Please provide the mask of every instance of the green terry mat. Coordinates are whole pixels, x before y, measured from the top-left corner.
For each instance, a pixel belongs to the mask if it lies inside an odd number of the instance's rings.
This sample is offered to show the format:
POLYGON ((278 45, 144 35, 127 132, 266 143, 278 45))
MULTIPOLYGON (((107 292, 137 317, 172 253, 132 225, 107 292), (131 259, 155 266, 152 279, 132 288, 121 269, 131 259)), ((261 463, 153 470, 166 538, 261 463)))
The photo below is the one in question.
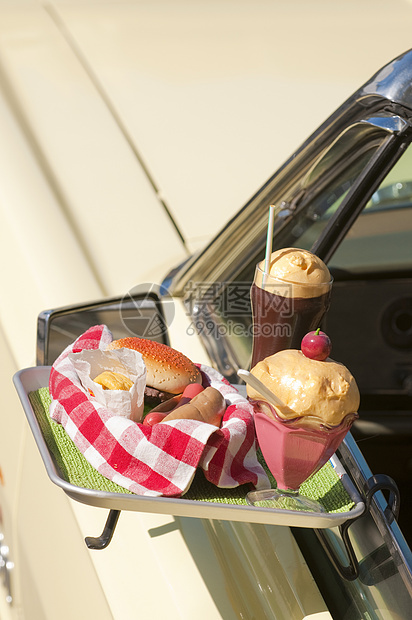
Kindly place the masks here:
MULTIPOLYGON (((62 477, 72 484, 79 487, 107 492, 124 493, 132 495, 129 491, 107 479, 94 469, 80 452, 61 425, 51 420, 48 413, 51 400, 48 388, 44 387, 29 394, 29 398, 49 451, 54 459, 62 477)), ((329 461, 322 469, 301 485, 302 494, 321 503, 327 512, 332 513, 349 512, 355 505, 329 461)), ((231 489, 224 489, 217 487, 206 480, 202 470, 198 469, 191 486, 184 496, 185 500, 199 501, 237 505, 247 505, 245 497, 248 491, 252 490, 253 486, 248 484, 231 489)), ((260 453, 258 457, 275 489, 276 483, 260 453)))
POLYGON ((51 399, 48 388, 44 387, 29 394, 29 398, 49 451, 54 459, 60 472, 60 476, 75 486, 107 492, 131 493, 103 476, 95 469, 89 463, 75 445, 62 426, 49 418, 49 410, 51 399))

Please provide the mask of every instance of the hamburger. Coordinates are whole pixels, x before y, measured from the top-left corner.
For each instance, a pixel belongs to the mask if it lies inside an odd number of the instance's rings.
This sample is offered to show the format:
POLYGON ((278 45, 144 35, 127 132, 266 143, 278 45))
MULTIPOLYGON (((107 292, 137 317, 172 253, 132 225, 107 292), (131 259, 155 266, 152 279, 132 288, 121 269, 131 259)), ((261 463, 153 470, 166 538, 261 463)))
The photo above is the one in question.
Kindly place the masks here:
POLYGON ((202 384, 202 377, 199 370, 192 361, 183 354, 167 345, 138 337, 128 337, 112 341, 107 348, 107 350, 126 348, 136 350, 141 354, 147 370, 145 394, 145 404, 153 407, 183 392, 188 385, 194 383, 202 384))

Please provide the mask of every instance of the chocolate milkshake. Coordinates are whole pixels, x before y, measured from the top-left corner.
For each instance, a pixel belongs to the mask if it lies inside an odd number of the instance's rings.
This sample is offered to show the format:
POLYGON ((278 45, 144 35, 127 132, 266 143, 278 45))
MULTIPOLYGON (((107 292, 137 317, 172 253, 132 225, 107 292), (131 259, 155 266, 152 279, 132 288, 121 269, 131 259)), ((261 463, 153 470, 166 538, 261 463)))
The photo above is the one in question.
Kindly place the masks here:
POLYGON ((306 333, 318 327, 329 306, 332 278, 328 269, 322 260, 308 251, 295 248, 285 248, 272 253, 268 273, 264 273, 264 260, 256 266, 254 281, 251 288, 251 297, 253 320, 253 347, 251 367, 255 366, 261 360, 283 349, 299 348, 301 340, 306 333))

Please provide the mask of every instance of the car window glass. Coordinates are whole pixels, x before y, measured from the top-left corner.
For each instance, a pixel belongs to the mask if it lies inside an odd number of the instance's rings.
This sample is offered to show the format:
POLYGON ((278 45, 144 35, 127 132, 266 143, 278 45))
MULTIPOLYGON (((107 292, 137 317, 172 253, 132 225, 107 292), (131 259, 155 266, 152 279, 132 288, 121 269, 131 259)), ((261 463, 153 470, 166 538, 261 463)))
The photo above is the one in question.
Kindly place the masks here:
MULTIPOLYGON (((273 241, 273 249, 294 246, 310 249, 357 179, 386 136, 381 132, 377 134, 375 129, 358 125, 345 132, 334 144, 306 176, 302 185, 308 189, 307 205, 300 208, 299 214, 293 218, 292 225, 277 238, 276 234, 273 241), (359 147, 349 156, 349 142, 353 145, 355 128, 360 133, 359 147)), ((213 328, 220 330, 219 337, 225 338, 225 349, 237 364, 247 368, 250 362, 252 335, 251 313, 249 299, 249 291, 256 263, 263 258, 264 248, 253 262, 247 265, 235 282, 221 287, 222 291, 215 304, 214 309, 216 314, 214 318, 218 325, 213 328), (239 303, 234 303, 235 291, 237 300, 241 296, 244 301, 241 312, 239 303)), ((209 320, 205 325, 213 325, 213 321, 209 320)), ((203 334, 207 337, 213 334, 203 334)))
POLYGON ((355 273, 391 271, 406 271, 412 269, 412 151, 409 147, 373 196, 330 261, 329 267, 355 273))
MULTIPOLYGON (((356 271, 389 268, 399 269, 412 266, 412 210, 410 206, 412 191, 412 167, 408 162, 412 157, 412 151, 408 149, 371 199, 329 263, 329 267, 345 271, 356 271)), ((355 182, 385 138, 387 134, 367 125, 356 124, 343 133, 311 169, 299 187, 307 189, 304 201, 289 226, 273 239, 273 249, 293 246, 310 249, 355 182)), ((210 341, 210 337, 216 336, 218 348, 220 340, 224 340, 225 355, 231 360, 234 367, 248 367, 250 361, 252 337, 251 313, 248 294, 256 263, 264 257, 263 249, 242 271, 234 281, 228 284, 218 283, 220 291, 215 297, 215 304, 209 305, 207 321, 203 323, 201 335, 210 341), (241 296, 243 303, 238 302, 241 296)), ((222 359, 222 349, 216 357, 222 359)))
MULTIPOLYGON (((359 268, 393 264, 406 261, 402 249, 406 249, 399 234, 401 231, 410 244, 412 228, 411 224, 412 212, 412 152, 410 147, 385 179, 380 188, 376 191, 329 264, 331 267, 348 268, 355 266, 359 268), (353 252, 354 239, 358 239, 358 252, 353 252), (384 253, 379 247, 383 242, 386 246, 384 253), (372 253, 368 260, 368 248, 372 253)), ((348 192, 358 174, 366 164, 372 153, 368 151, 348 168, 341 177, 333 179, 333 186, 327 186, 324 191, 318 194, 301 218, 305 217, 305 222, 297 222, 289 238, 293 245, 307 249, 310 249, 348 192)), ((412 256, 409 252, 409 267, 412 262, 412 256)))

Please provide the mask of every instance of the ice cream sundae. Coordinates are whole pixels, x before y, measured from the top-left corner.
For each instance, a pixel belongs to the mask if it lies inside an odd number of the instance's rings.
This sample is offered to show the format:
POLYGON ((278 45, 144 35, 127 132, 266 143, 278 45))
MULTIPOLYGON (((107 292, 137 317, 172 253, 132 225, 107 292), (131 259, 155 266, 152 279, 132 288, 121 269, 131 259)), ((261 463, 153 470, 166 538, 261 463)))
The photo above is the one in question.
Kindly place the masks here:
MULTIPOLYGON (((329 358, 323 361, 307 358, 301 350, 290 349, 281 351, 258 363, 251 372, 284 402, 287 407, 283 409, 279 408, 275 411, 271 406, 271 413, 276 415, 285 420, 292 420, 302 426, 313 428, 333 428, 341 424, 348 414, 353 414, 357 412, 360 400, 358 387, 351 373, 344 365, 329 358)), ((248 397, 254 400, 262 401, 261 396, 252 388, 248 386, 248 397)))
POLYGON ((322 467, 336 450, 356 418, 360 400, 359 391, 355 380, 350 372, 344 365, 329 358, 319 360, 307 356, 300 350, 293 349, 281 351, 259 362, 250 372, 284 403, 282 407, 274 407, 256 390, 248 386, 247 392, 255 411, 255 426, 259 444, 267 464, 275 478, 279 488, 297 490, 300 484, 322 467))

